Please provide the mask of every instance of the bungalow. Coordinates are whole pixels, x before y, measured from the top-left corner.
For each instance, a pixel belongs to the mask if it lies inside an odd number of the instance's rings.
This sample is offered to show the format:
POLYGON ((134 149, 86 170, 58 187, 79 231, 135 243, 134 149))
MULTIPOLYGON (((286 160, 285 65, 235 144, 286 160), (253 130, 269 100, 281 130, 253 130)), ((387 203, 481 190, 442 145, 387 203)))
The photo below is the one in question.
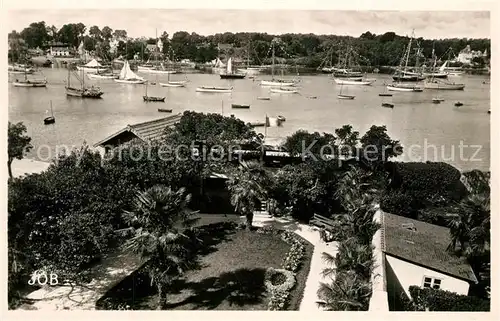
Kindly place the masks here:
POLYGON ((450 240, 449 229, 447 228, 387 213, 382 213, 381 218, 381 242, 384 255, 386 290, 388 295, 389 307, 391 311, 403 310, 401 298, 405 296, 410 299, 409 286, 419 286, 423 288, 431 288, 449 291, 464 295, 468 295, 470 284, 478 282, 471 267, 464 258, 459 257, 447 251, 450 240))
POLYGON ((69 45, 63 43, 57 42, 56 43, 52 43, 50 46, 50 55, 54 57, 68 57, 71 55, 69 45))
POLYGON ((135 124, 133 125, 128 125, 124 128, 100 141, 94 144, 94 147, 98 149, 102 152, 106 152, 113 148, 117 147, 128 142, 135 139, 139 139, 146 142, 156 141, 162 139, 165 128, 173 126, 180 121, 182 114, 179 114, 135 124))

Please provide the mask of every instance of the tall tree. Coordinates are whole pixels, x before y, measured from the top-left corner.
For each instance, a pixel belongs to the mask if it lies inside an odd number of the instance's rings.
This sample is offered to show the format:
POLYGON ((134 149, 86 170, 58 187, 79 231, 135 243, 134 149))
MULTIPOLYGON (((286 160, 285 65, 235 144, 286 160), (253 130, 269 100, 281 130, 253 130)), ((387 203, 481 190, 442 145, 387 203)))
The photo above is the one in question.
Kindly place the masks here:
POLYGON ((29 27, 25 28, 21 33, 22 38, 26 41, 27 45, 31 48, 43 47, 50 38, 50 37, 47 31, 47 28, 44 21, 39 22, 31 23, 29 27))
POLYGON ((102 28, 101 33, 102 36, 105 40, 110 41, 113 36, 113 30, 108 26, 106 26, 102 28))
POLYGON ((190 200, 190 196, 185 194, 185 189, 173 190, 167 186, 157 185, 137 195, 133 210, 124 213, 124 218, 131 226, 132 236, 127 243, 131 250, 140 255, 145 265, 153 284, 156 286, 158 295, 158 309, 164 309, 166 304, 168 287, 174 279, 182 274, 190 265, 187 253, 187 247, 191 239, 186 232, 195 224, 194 212, 188 210, 187 206, 190 200))
POLYGON ((387 133, 387 129, 385 125, 381 126, 372 125, 360 140, 362 147, 363 153, 362 157, 366 160, 371 167, 375 169, 386 163, 389 158, 399 156, 402 152, 402 148, 399 141, 390 139, 387 133))
POLYGON ((18 159, 20 160, 24 157, 25 153, 30 151, 33 147, 30 142, 31 142, 31 137, 24 135, 27 130, 26 126, 21 122, 14 124, 10 122, 8 124, 8 161, 7 161, 9 177, 13 178, 11 166, 14 159, 18 159))
POLYGON ((267 194, 266 186, 269 186, 269 178, 267 173, 258 162, 253 161, 249 162, 242 161, 240 165, 237 169, 230 172, 230 177, 227 184, 230 195, 231 204, 235 207, 236 212, 246 217, 246 226, 247 230, 251 230, 253 220, 254 212, 265 198, 267 194))
POLYGON ((89 30, 89 35, 92 36, 95 41, 97 41, 101 39, 102 33, 98 26, 94 25, 89 30))

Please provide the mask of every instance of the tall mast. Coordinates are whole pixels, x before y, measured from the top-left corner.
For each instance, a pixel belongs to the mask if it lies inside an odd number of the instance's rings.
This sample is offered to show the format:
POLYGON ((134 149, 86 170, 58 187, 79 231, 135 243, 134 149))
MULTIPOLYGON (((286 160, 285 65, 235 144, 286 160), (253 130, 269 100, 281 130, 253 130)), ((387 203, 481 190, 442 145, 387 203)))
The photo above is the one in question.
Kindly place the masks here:
POLYGON ((406 72, 407 70, 408 63, 411 47, 412 42, 414 34, 414 31, 412 31, 412 35, 409 42, 408 47, 406 58, 404 71, 406 72))
POLYGON ((51 117, 52 116, 53 118, 53 111, 52 104, 52 100, 50 100, 51 117))
POLYGON ((274 80, 274 69, 275 53, 274 40, 273 38, 272 47, 272 77, 274 80))

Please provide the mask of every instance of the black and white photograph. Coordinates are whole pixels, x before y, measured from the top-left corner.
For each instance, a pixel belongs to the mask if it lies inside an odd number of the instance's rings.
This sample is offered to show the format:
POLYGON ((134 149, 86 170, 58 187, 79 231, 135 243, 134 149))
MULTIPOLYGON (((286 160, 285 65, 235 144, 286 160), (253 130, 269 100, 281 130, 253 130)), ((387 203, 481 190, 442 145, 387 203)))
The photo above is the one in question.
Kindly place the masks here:
POLYGON ((281 7, 237 9, 227 8, 147 8, 62 8, 50 7, 7 8, 4 27, 7 55, 5 105, 7 120, 5 244, 6 309, 13 311, 228 311, 295 311, 312 315, 326 311, 405 312, 493 312, 492 297, 490 202, 492 154, 490 146, 492 60, 497 52, 492 46, 492 11, 480 8, 459 10, 450 5, 448 10, 359 9, 292 9, 277 1, 281 7))

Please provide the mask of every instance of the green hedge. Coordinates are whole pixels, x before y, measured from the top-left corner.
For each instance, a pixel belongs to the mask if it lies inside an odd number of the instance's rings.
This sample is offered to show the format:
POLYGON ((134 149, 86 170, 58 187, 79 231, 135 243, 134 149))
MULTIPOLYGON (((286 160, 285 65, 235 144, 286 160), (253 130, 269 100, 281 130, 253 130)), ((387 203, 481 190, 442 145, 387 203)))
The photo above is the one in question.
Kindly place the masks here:
POLYGON ((423 289, 417 286, 411 286, 409 289, 413 302, 413 310, 424 311, 427 309, 430 311, 490 311, 490 301, 476 297, 463 295, 448 291, 427 288, 423 289))

